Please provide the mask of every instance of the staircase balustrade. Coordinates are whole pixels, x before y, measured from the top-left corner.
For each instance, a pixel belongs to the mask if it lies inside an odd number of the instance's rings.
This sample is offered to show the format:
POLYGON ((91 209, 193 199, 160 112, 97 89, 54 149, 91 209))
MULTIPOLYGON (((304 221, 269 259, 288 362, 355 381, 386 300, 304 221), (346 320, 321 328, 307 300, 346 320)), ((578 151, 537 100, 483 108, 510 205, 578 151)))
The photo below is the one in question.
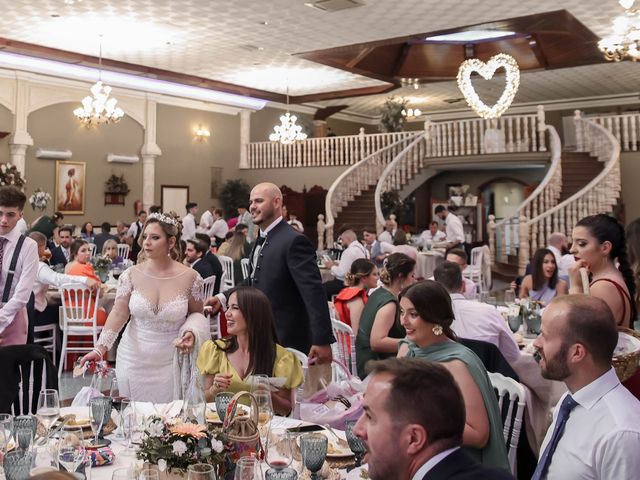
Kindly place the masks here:
MULTIPOLYGON (((588 120, 600 125, 607 130, 612 133, 620 145, 621 151, 638 151, 640 138, 640 113, 626 113, 624 114, 598 115, 589 115, 584 118, 588 120)), ((581 115, 579 111, 575 112, 579 119, 581 115)))

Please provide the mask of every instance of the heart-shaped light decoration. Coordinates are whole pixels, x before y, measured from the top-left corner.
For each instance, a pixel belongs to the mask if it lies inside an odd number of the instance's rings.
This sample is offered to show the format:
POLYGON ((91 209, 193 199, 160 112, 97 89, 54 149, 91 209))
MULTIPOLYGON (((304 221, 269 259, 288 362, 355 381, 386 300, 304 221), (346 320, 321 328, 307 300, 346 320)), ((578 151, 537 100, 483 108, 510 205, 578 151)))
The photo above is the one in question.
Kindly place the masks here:
POLYGON ((504 53, 501 53, 494 56, 486 63, 478 59, 471 59, 467 60, 461 64, 458 72, 457 79, 458 86, 469 106, 480 116, 485 119, 498 118, 506 111, 511 104, 519 87, 520 75, 518 64, 514 58, 504 53), (486 80, 490 80, 499 68, 505 68, 506 85, 505 89, 495 105, 492 107, 487 106, 478 96, 471 82, 471 73, 476 72, 486 80))

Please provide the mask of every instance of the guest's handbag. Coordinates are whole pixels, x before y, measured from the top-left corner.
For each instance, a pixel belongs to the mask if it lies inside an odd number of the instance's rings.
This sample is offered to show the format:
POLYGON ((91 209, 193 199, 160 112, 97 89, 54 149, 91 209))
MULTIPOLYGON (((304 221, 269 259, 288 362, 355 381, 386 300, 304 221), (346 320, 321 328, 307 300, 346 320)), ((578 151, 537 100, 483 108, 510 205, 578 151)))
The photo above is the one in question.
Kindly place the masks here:
POLYGON ((246 391, 240 391, 234 395, 227 407, 223 427, 224 432, 233 446, 232 460, 235 462, 241 457, 255 454, 257 458, 263 458, 264 454, 261 443, 258 427, 258 406, 255 397, 250 393, 246 391), (251 407, 248 414, 244 409, 238 407, 239 400, 245 396, 249 399, 251 407))

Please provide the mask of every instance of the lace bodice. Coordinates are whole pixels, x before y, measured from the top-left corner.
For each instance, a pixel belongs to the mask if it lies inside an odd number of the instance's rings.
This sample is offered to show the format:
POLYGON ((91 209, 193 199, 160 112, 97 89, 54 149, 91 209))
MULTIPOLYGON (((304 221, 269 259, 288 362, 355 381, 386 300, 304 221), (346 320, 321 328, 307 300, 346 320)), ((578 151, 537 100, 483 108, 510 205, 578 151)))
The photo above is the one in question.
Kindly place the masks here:
POLYGON ((167 278, 160 278, 152 276, 144 272, 138 267, 131 267, 122 274, 119 280, 114 307, 107 323, 98 341, 98 345, 103 345, 108 348, 112 346, 120 330, 129 316, 140 330, 150 330, 175 334, 184 323, 188 314, 196 311, 201 312, 203 299, 202 279, 195 270, 186 269, 177 275, 167 278))

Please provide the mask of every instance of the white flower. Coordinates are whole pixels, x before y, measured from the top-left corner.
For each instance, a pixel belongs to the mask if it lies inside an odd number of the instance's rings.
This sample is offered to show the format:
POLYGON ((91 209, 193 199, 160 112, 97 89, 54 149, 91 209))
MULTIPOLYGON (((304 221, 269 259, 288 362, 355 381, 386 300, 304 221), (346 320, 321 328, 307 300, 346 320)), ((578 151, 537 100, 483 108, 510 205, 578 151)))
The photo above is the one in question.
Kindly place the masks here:
POLYGON ((159 469, 161 472, 165 471, 166 467, 167 467, 167 463, 165 459, 159 459, 157 464, 159 469))
POLYGON ((163 433, 163 426, 161 422, 154 422, 150 424, 148 428, 148 432, 150 437, 160 437, 163 433))
POLYGON ((183 455, 187 451, 187 447, 186 443, 180 440, 176 440, 172 445, 173 453, 179 456, 183 455))
POLYGON ((224 446, 222 442, 218 440, 212 440, 211 444, 212 448, 216 453, 220 453, 224 450, 224 446))

